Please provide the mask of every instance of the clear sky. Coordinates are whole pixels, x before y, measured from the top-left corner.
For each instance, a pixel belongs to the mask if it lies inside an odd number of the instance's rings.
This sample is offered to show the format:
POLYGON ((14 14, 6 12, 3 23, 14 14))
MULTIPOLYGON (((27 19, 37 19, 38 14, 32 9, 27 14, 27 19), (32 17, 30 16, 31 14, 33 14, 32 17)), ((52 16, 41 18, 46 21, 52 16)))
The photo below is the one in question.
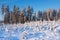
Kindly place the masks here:
POLYGON ((4 18, 1 12, 1 7, 3 2, 5 6, 8 5, 9 5, 9 7, 12 11, 13 9, 14 4, 18 6, 20 9, 25 8, 27 8, 29 4, 32 8, 33 6, 34 11, 37 12, 39 10, 43 11, 49 9, 49 8, 58 9, 60 8, 60 0, 0 0, 0 20, 3 20, 4 18))

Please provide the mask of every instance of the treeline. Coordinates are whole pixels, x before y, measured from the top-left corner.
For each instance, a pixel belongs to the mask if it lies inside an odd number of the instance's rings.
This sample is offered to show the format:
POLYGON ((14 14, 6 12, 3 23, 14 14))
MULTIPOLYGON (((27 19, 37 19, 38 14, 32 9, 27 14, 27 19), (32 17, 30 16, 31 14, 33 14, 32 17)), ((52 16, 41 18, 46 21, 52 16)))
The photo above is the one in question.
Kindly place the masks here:
POLYGON ((50 21, 48 20, 52 21, 55 20, 56 21, 60 19, 60 10, 58 10, 58 11, 54 9, 50 9, 46 11, 43 11, 43 12, 39 10, 37 13, 33 10, 33 7, 32 9, 29 5, 27 9, 25 8, 21 10, 18 8, 20 7, 18 7, 15 5, 14 4, 13 11, 10 10, 9 6, 8 4, 5 8, 4 4, 2 4, 2 14, 4 14, 4 23, 7 23, 5 24, 10 23, 23 23, 33 21, 45 21, 43 20, 50 21))

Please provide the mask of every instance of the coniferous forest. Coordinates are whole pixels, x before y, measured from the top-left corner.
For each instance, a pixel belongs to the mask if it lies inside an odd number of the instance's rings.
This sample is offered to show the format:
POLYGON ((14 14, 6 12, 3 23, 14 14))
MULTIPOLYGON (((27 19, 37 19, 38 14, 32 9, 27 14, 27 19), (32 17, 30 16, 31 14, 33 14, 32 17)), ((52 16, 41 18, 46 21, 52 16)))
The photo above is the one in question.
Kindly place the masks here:
POLYGON ((21 10, 20 9, 18 6, 14 5, 13 7, 13 11, 10 10, 9 5, 5 6, 4 5, 3 3, 2 5, 2 9, 1 7, 2 11, 2 15, 4 15, 4 22, 5 24, 10 23, 8 24, 15 23, 23 23, 33 21, 45 21, 43 20, 48 21, 54 21, 52 20, 58 21, 60 18, 60 8, 58 11, 54 9, 49 9, 45 11, 40 11, 40 10, 37 12, 35 12, 33 8, 29 6, 28 7, 21 10))

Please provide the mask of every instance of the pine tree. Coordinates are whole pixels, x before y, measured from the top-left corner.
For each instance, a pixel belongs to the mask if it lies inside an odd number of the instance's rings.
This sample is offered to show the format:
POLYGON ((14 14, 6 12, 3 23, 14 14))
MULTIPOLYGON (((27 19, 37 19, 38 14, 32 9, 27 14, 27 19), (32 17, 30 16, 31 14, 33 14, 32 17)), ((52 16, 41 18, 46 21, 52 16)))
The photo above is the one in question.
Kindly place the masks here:
POLYGON ((26 22, 24 20, 24 12, 23 10, 20 14, 20 22, 22 23, 26 22))
POLYGON ((14 6, 14 12, 16 23, 20 22, 19 21, 19 16, 20 12, 19 7, 18 8, 15 4, 14 6))
POLYGON ((46 20, 47 22, 47 12, 45 10, 43 13, 43 20, 46 20))
POLYGON ((58 11, 58 21, 60 18, 60 8, 58 11))
POLYGON ((2 4, 2 14, 4 14, 4 4, 2 4))
POLYGON ((9 10, 9 6, 8 4, 5 8, 5 10, 6 16, 5 14, 6 18, 4 18, 7 23, 11 22, 10 21, 10 15, 9 10))
POLYGON ((41 11, 38 11, 38 20, 41 20, 42 22, 43 16, 43 15, 41 11))
POLYGON ((31 17, 31 13, 30 6, 29 5, 27 11, 28 15, 27 18, 28 16, 28 20, 30 23, 31 17))

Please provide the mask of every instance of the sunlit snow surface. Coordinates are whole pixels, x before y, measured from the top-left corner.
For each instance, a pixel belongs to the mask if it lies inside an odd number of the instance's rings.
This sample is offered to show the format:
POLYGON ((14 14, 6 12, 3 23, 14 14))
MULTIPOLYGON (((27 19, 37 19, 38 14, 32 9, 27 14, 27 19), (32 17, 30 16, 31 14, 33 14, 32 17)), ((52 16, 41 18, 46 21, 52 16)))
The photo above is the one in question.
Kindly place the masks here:
POLYGON ((18 23, 20 24, 0 24, 0 40, 60 40, 60 22, 50 21, 51 22, 43 21, 45 22, 36 21, 38 22, 33 22, 22 24, 18 23))

